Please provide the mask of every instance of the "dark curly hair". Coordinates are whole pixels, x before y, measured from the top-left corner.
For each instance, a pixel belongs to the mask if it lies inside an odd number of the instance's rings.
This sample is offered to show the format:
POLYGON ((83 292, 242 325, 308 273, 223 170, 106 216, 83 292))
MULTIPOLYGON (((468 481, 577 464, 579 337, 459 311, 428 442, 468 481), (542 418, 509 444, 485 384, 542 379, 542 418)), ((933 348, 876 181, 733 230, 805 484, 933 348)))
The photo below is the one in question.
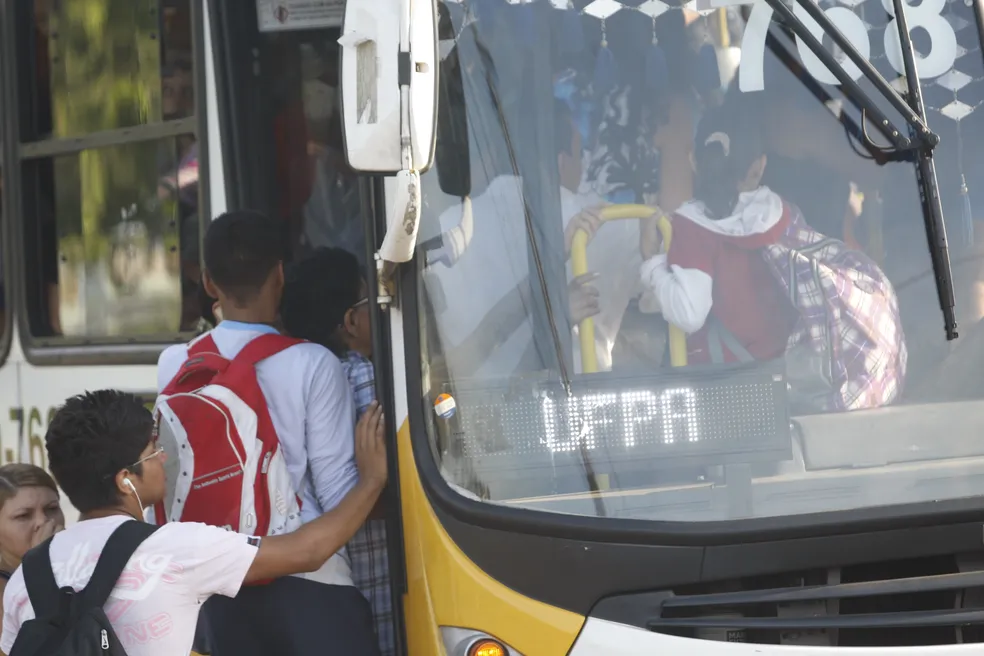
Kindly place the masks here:
POLYGON ((355 256, 347 251, 336 248, 319 248, 306 258, 294 263, 287 269, 281 309, 281 317, 287 332, 293 336, 309 340, 327 347, 337 355, 344 355, 346 347, 339 338, 338 329, 343 323, 346 312, 359 301, 363 278, 363 272, 355 256))
POLYGON ((153 416, 137 396, 116 390, 99 390, 70 397, 56 413, 48 427, 45 438, 50 469, 55 479, 72 504, 82 513, 115 506, 121 501, 114 478, 119 471, 128 468, 137 476, 142 475, 142 465, 133 466, 153 436, 153 416))

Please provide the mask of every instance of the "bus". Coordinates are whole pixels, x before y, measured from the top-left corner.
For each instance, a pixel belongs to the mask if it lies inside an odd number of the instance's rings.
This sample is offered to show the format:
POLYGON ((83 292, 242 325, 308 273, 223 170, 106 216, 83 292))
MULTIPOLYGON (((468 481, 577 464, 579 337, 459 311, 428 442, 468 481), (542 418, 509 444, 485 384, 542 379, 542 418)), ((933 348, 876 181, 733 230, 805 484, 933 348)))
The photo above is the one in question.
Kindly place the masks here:
POLYGON ((385 495, 398 653, 458 656, 689 653, 704 655, 853 653, 931 655, 974 653, 984 638, 984 376, 984 251, 976 237, 984 195, 984 150, 975 146, 984 100, 984 3, 979 0, 532 0, 19 0, 0 3, 2 341, 0 435, 1 461, 45 465, 44 428, 61 401, 86 389, 118 388, 155 399, 157 356, 167 345, 189 340, 215 318, 200 289, 201 239, 210 219, 229 209, 251 207, 281 218, 294 260, 322 246, 342 246, 361 258, 369 281, 377 394, 385 406, 391 443, 391 483, 385 495), (727 365, 688 363, 689 336, 665 320, 640 281, 640 267, 671 242, 678 209, 695 195, 692 153, 702 117, 737 99, 760 116, 763 184, 800 210, 811 227, 867 257, 891 281, 907 357, 887 402, 835 410, 804 409, 791 401, 788 358, 727 365), (602 205, 603 222, 586 231, 572 218, 602 205))

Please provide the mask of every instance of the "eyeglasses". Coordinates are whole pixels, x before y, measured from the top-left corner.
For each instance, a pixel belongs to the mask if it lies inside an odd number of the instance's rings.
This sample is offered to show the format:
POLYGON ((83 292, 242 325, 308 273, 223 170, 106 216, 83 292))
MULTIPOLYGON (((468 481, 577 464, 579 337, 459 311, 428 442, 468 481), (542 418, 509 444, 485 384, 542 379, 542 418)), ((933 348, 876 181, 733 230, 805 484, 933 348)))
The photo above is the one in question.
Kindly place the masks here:
POLYGON ((163 446, 156 445, 153 452, 139 459, 135 462, 125 467, 126 470, 131 470, 141 464, 159 456, 163 454, 164 450, 163 446))
MULTIPOLYGON (((152 453, 142 457, 135 462, 125 467, 126 470, 131 470, 141 464, 159 456, 164 453, 164 446, 157 445, 152 453)), ((105 475, 107 479, 116 475, 114 474, 105 475)))
POLYGON ((164 447, 159 445, 158 445, 153 452, 141 458, 134 463, 126 467, 126 469, 131 469, 149 460, 157 457, 164 453, 164 447))
POLYGON ((365 305, 369 303, 369 299, 370 298, 366 297, 357 302, 351 306, 350 305, 350 309, 355 309, 363 305, 365 305))

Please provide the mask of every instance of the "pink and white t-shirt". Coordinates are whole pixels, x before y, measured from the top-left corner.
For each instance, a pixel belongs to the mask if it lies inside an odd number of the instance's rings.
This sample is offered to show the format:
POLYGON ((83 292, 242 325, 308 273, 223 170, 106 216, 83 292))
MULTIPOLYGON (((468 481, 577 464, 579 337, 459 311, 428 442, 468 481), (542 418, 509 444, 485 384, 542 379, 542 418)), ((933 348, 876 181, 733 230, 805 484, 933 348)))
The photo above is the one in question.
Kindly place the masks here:
MULTIPOLYGON (((212 595, 236 596, 259 549, 247 542, 247 536, 199 523, 170 523, 163 526, 141 544, 129 561, 104 608, 113 627, 129 656, 177 656, 191 651, 201 604, 212 595)), ((78 522, 55 536, 50 548, 54 576, 59 587, 70 586, 79 591, 88 583, 100 554, 112 532, 125 521, 134 521, 123 515, 78 522)), ((9 581, 3 597, 4 611, 0 651, 9 654, 22 624, 36 616, 26 589, 22 568, 18 568, 9 581)))

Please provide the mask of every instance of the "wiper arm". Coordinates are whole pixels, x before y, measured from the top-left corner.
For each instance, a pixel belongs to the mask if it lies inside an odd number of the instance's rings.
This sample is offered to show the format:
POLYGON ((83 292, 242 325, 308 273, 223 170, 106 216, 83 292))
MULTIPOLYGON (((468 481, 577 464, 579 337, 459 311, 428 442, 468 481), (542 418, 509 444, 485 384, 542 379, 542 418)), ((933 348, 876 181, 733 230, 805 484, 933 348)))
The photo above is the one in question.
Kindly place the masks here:
POLYGON ((908 90, 908 103, 898 93, 833 23, 819 6, 811 0, 792 0, 801 6, 871 83, 902 117, 908 128, 908 137, 883 113, 874 101, 851 77, 783 0, 765 0, 804 44, 809 48, 840 82, 846 96, 858 105, 866 115, 870 116, 881 133, 900 151, 914 153, 924 222, 947 340, 953 340, 958 336, 954 308, 954 293, 941 203, 932 152, 941 139, 927 125, 920 84, 916 69, 912 42, 908 32, 904 0, 893 0, 908 90))
MULTIPOLYGON (((790 29, 820 60, 838 80, 846 95, 859 106, 897 150, 905 151, 913 149, 913 142, 881 110, 877 104, 860 86, 830 52, 825 49, 822 43, 796 15, 784 0, 765 0, 775 13, 779 14, 790 29)), ((889 83, 853 45, 830 20, 819 6, 810 0, 792 0, 800 5, 819 25, 823 31, 860 70, 882 96, 886 98, 910 125, 915 124, 915 133, 934 146, 939 142, 939 137, 931 132, 920 117, 916 115, 906 102, 889 83)))
MULTIPOLYGON (((954 307, 955 303, 951 268, 949 259, 944 220, 932 151, 936 144, 921 148, 916 151, 917 177, 920 183, 920 198, 923 208, 924 220, 939 300, 943 315, 947 340, 954 340, 958 335, 954 307)), ((893 0, 897 23, 908 90, 908 99, 912 112, 925 121, 925 111, 920 82, 917 74, 913 48, 907 24, 904 0, 893 0)), ((930 131, 923 122, 925 132, 930 131)))

